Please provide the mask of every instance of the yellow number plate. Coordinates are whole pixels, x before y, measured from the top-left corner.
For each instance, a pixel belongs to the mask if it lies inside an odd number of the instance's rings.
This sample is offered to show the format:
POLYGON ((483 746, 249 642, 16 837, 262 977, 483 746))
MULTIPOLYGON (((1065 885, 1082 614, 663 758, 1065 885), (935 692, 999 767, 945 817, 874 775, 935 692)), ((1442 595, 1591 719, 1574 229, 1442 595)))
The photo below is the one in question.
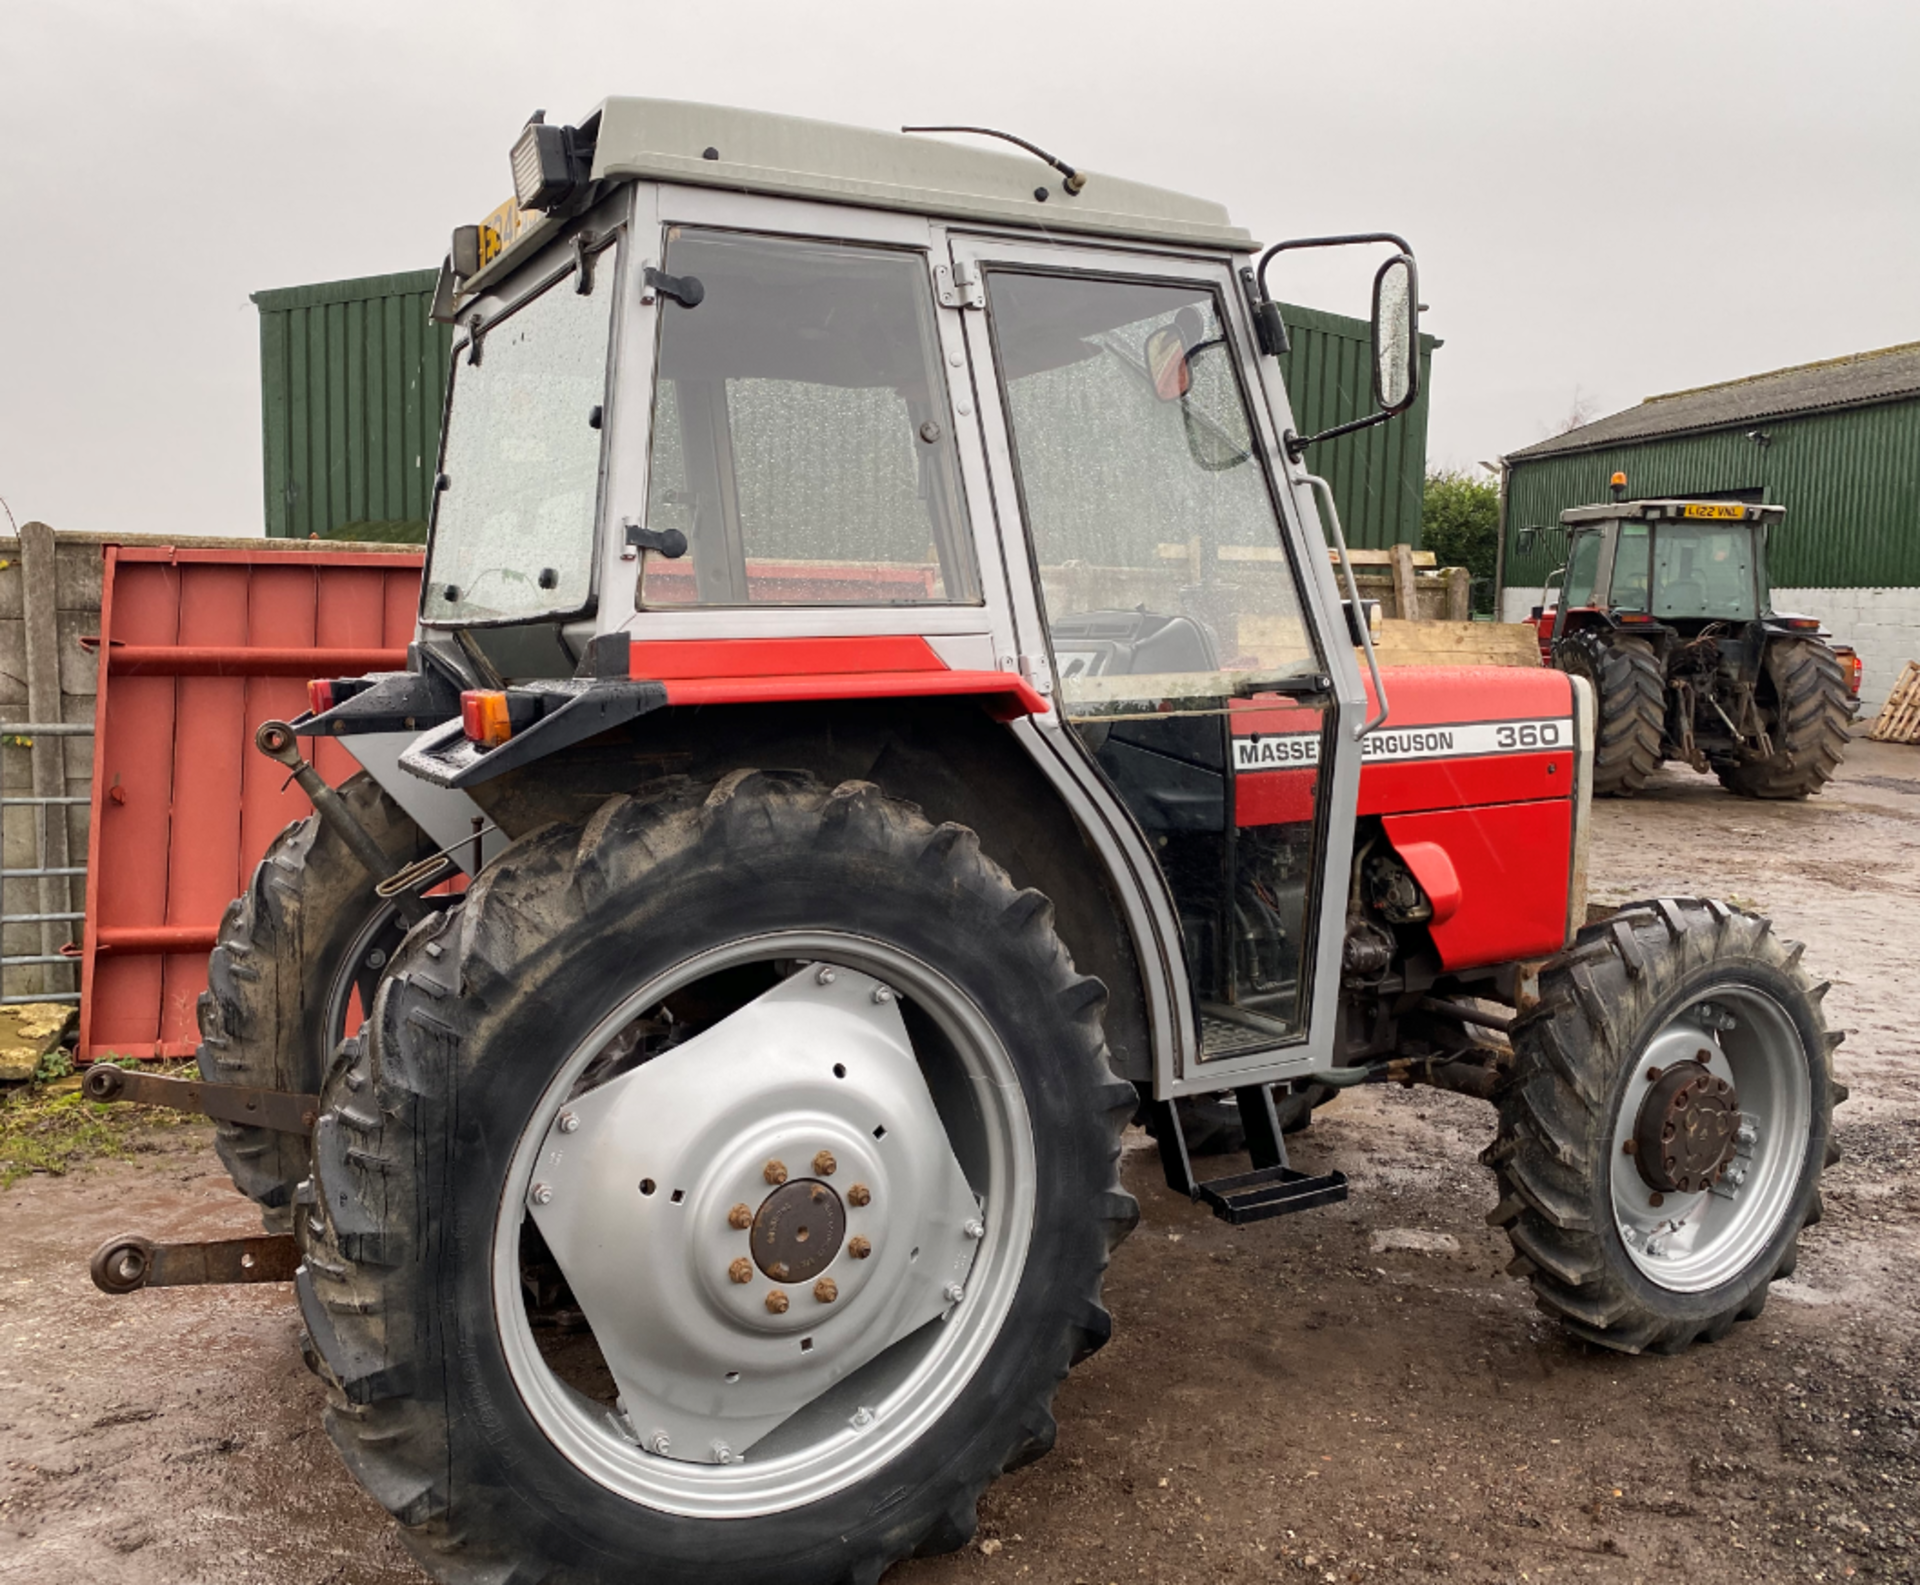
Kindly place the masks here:
POLYGON ((1681 515, 1686 518, 1721 520, 1743 520, 1745 508, 1739 504, 1688 504, 1683 507, 1681 515))

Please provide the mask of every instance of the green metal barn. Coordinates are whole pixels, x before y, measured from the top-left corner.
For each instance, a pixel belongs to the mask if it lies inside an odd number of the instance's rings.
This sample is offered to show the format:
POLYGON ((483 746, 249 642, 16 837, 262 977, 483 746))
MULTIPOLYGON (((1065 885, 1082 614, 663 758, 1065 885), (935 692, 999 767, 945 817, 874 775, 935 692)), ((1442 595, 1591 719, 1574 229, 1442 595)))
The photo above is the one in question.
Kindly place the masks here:
POLYGON ((1819 616, 1844 640, 1858 647, 1864 663, 1863 700, 1877 706, 1908 659, 1920 658, 1920 343, 1911 343, 1665 395, 1506 455, 1501 611, 1508 620, 1524 619, 1558 560, 1559 535, 1539 535, 1527 552, 1518 547, 1521 528, 1555 525, 1566 508, 1605 501, 1613 472, 1626 473, 1629 496, 1721 498, 1783 505, 1787 514, 1769 549, 1775 608, 1819 616))
MULTIPOLYGON (((265 532, 272 537, 423 540, 439 435, 452 331, 426 317, 438 271, 426 270, 254 292, 252 299, 260 312, 265 532)), ((1326 443, 1311 454, 1310 462, 1333 485, 1348 542, 1355 547, 1419 546, 1432 354, 1439 340, 1421 337, 1421 394, 1412 409, 1394 421, 1326 443)), ((1329 428, 1371 412, 1370 329, 1364 321, 1288 305, 1283 309, 1294 349, 1282 362, 1301 433, 1329 428)))

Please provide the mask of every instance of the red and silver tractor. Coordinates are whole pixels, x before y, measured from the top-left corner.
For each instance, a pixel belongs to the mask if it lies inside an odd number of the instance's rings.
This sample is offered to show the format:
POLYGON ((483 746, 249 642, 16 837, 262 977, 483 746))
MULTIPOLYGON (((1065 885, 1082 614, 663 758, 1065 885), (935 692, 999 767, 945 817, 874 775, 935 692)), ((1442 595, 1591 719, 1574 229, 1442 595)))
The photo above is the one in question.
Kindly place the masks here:
MULTIPOLYGON (((1407 246, 1388 235, 1256 246, 1215 204, 1011 151, 685 104, 612 98, 574 127, 534 120, 512 150, 518 211, 457 235, 438 307, 458 327, 417 635, 406 672, 315 683, 312 713, 257 737, 308 785, 318 813, 281 836, 224 923, 201 1016, 224 1157, 287 1251, 334 1442, 441 1580, 871 1582, 894 1560, 963 1545, 987 1484, 1050 1448, 1061 1378, 1109 1337, 1102 1272, 1139 1214, 1118 1173, 1122 1130, 1146 1108, 1170 1184, 1239 1224, 1344 1198, 1346 1178, 1291 1167, 1283 1129, 1317 1098, 1357 1083, 1432 1084, 1492 1103, 1493 1212, 1540 1304, 1586 1340, 1623 1351, 1677 1350, 1757 1314, 1817 1207, 1836 1086, 1818 987, 1765 919, 1713 901, 1652 899, 1589 924, 1585 885, 1594 706, 1587 683, 1555 670, 1378 670, 1350 580, 1336 584, 1337 514, 1290 416, 1271 275, 1290 247, 1383 247, 1374 296, 1376 422, 1413 401, 1418 286, 1407 246), (1182 1101, 1232 1095, 1250 1163, 1215 1182, 1195 1177, 1182 1101), (328 789, 298 744, 338 736, 366 773, 328 789)), ((128 1287, 153 1269, 124 1254, 104 1275, 128 1287)))

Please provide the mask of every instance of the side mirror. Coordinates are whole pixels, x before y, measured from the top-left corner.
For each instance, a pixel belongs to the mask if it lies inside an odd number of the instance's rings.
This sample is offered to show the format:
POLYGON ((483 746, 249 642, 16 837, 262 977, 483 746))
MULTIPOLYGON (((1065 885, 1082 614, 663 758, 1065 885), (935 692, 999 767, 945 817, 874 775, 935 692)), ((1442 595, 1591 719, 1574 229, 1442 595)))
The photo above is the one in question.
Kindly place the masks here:
POLYGON ((1376 274, 1373 291, 1372 342, 1375 402, 1384 413, 1397 414, 1412 405, 1418 394, 1418 287, 1416 263, 1410 254, 1402 252, 1387 260, 1376 274))
POLYGON ((1168 325, 1154 331, 1147 339, 1144 350, 1147 369, 1157 399, 1162 402, 1176 401, 1186 396, 1192 387, 1192 374, 1186 341, 1178 328, 1168 325))

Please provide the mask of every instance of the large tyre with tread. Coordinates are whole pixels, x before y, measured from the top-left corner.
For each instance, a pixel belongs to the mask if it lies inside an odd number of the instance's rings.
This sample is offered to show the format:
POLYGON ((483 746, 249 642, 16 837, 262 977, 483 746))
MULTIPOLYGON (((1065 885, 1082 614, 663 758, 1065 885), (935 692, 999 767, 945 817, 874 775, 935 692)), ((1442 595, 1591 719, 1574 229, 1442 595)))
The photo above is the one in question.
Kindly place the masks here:
MULTIPOLYGON (((245 894, 228 905, 209 964, 209 988, 199 999, 198 1067, 203 1079, 308 1094, 318 1092, 356 991, 362 1008, 370 1007, 378 971, 404 934, 391 906, 374 896, 372 879, 342 840, 315 814, 282 830, 258 865, 245 894)), ((284 1231, 291 1225, 293 1188, 308 1175, 308 1141, 302 1137, 222 1121, 216 1125, 216 1150, 239 1188, 261 1205, 268 1230, 284 1231)), ((370 777, 358 773, 338 789, 351 811, 396 862, 408 862, 429 850, 422 831, 370 777)))
POLYGON ((1829 647, 1816 639, 1769 638, 1763 669, 1768 686, 1762 690, 1762 708, 1769 713, 1773 755, 1765 760, 1717 762, 1715 769, 1722 786, 1741 796, 1770 799, 1797 799, 1819 792, 1837 771, 1846 751, 1852 704, 1842 670, 1829 647))
POLYGON ((1647 640, 1584 629, 1567 636, 1555 648, 1555 663, 1558 669, 1586 678, 1594 688, 1596 716, 1592 790, 1596 796, 1631 796, 1642 790, 1661 764, 1667 693, 1663 671, 1652 645, 1647 640))
POLYGON ((802 776, 740 771, 709 788, 679 784, 609 801, 588 823, 530 833, 490 866, 459 909, 417 926, 380 987, 374 1015, 326 1085, 302 1224, 301 1305, 331 1388, 327 1427, 353 1473, 397 1518, 422 1564, 445 1582, 873 1582, 896 1559, 963 1546, 984 1487, 1053 1443, 1052 1396, 1070 1365, 1106 1339, 1101 1275, 1138 1209, 1118 1185, 1119 1140, 1135 1094, 1110 1071, 1100 1023, 1105 988, 1075 971, 1042 895, 1016 889, 967 828, 939 826, 865 782, 827 789, 802 776), (760 1240, 789 1192, 840 1205, 849 1233, 903 1195, 886 1173, 950 1152, 978 1206, 948 1308, 807 1398, 782 1375, 851 1345, 872 1294, 904 1294, 956 1235, 944 1222, 874 1222, 816 1275, 768 1265, 760 1240), (806 1019, 897 1018, 941 1122, 868 1127, 875 1061, 859 1034, 815 1050, 806 1019), (540 1345, 522 1296, 533 1247, 570 1283, 600 1377, 540 1345), (760 1441, 667 1424, 668 1415, 720 1417, 745 1392, 790 1415, 760 1441))
POLYGON ((1737 1322, 1759 1315, 1772 1280, 1793 1272, 1801 1227, 1819 1219, 1818 1180, 1837 1153, 1831 1143, 1831 1107, 1846 1094, 1833 1077, 1830 1053, 1842 1037, 1826 1030, 1820 1007, 1825 991, 1800 967, 1801 947, 1776 938, 1767 920, 1712 902, 1663 900, 1632 905, 1582 931, 1576 946, 1541 970, 1538 1000, 1514 1025, 1515 1076, 1499 1103, 1499 1133, 1482 1158, 1497 1171, 1502 1199, 1488 1220, 1506 1229, 1515 1253, 1514 1272, 1529 1277, 1539 1306, 1589 1342, 1629 1352, 1678 1352, 1697 1339, 1718 1340, 1737 1322))

